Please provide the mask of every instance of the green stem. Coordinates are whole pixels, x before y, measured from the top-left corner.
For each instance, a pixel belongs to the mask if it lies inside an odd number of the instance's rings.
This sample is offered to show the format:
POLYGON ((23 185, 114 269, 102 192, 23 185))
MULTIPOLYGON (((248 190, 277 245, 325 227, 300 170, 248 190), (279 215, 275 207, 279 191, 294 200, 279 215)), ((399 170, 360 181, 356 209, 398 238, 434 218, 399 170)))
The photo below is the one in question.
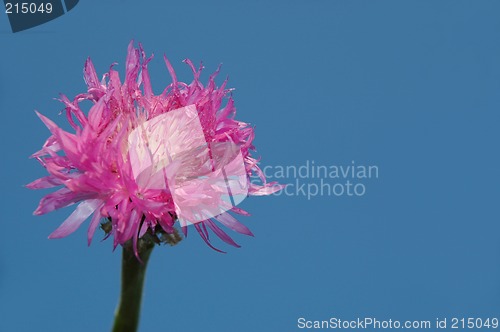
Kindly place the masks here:
POLYGON ((119 303, 115 313, 115 319, 112 332, 136 332, 138 327, 140 312, 142 293, 148 260, 152 251, 154 244, 148 241, 142 241, 140 239, 138 245, 139 254, 142 261, 141 263, 134 254, 132 245, 126 243, 123 247, 122 258, 121 293, 119 303))

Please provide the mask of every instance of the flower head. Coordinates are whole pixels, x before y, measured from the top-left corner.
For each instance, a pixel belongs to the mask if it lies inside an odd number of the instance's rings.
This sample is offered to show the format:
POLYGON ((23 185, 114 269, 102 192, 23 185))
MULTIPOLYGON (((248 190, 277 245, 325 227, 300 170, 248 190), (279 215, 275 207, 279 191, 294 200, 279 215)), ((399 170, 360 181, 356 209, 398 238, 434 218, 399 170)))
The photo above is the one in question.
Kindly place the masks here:
POLYGON ((251 231, 227 212, 243 215, 249 214, 235 205, 247 195, 268 195, 279 190, 284 186, 267 182, 255 159, 251 156, 254 128, 233 118, 236 112, 230 89, 226 89, 227 79, 217 88, 215 80, 220 68, 210 76, 205 86, 200 81, 201 66, 198 70, 190 60, 183 60, 192 70, 195 79, 189 84, 178 81, 173 68, 165 56, 165 62, 173 81, 158 95, 153 94, 148 67, 153 55, 147 59, 141 45, 136 49, 131 41, 128 49, 124 83, 112 66, 100 81, 89 57, 85 64, 84 75, 87 91, 76 96, 72 101, 62 94, 60 100, 65 106, 66 117, 73 130, 68 133, 42 114, 36 113, 52 134, 39 151, 32 155, 44 166, 49 174, 26 185, 31 189, 61 187, 56 191, 43 197, 34 214, 41 215, 74 204, 78 204, 73 212, 48 238, 62 238, 75 231, 86 219, 91 218, 88 230, 88 243, 90 243, 99 224, 114 241, 114 246, 131 241, 136 248, 138 239, 147 235, 159 240, 177 237, 174 226, 177 221, 186 236, 189 223, 196 229, 206 243, 215 249, 209 241, 209 229, 229 245, 239 246, 219 227, 219 223, 241 234, 252 235, 251 231), (85 100, 93 104, 87 114, 79 106, 85 100), (251 182, 250 177, 256 173, 263 182, 259 185, 251 182))

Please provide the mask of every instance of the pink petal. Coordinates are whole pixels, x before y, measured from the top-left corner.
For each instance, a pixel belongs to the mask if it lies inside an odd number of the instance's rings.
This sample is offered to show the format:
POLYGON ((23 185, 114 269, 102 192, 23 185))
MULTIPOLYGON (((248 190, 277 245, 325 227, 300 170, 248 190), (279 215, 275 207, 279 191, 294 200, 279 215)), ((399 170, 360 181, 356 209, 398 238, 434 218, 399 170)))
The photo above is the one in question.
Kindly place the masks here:
POLYGON ((90 246, 93 237, 96 229, 99 224, 100 220, 102 219, 102 215, 100 213, 99 209, 103 206, 103 202, 101 200, 100 203, 96 208, 96 211, 95 211, 90 223, 87 234, 88 240, 88 245, 90 246))
POLYGON ((251 214, 248 212, 240 208, 234 206, 231 208, 231 212, 232 211, 235 213, 246 216, 250 216, 251 214))
POLYGON ((144 58, 145 59, 142 65, 141 79, 143 84, 144 94, 146 98, 151 98, 149 97, 153 96, 153 92, 149 73, 147 66, 148 63, 153 59, 153 55, 146 59, 145 53, 143 49, 141 44, 139 44, 140 46, 140 50, 142 54, 142 58, 144 58))
POLYGON ((59 100, 66 105, 67 109, 68 109, 73 113, 74 113, 78 120, 82 125, 86 125, 87 123, 87 119, 82 111, 76 103, 76 105, 69 100, 63 93, 59 96, 61 97, 59 100))
POLYGON ((252 232, 243 224, 239 222, 239 221, 229 214, 227 213, 223 213, 219 215, 214 218, 227 227, 239 233, 248 235, 253 236, 254 236, 252 232))
POLYGON ((228 244, 229 244, 235 247, 242 247, 236 243, 233 239, 217 226, 214 222, 210 220, 205 220, 207 221, 202 222, 207 225, 219 238, 228 244))
POLYGON ((49 235, 49 239, 61 238, 66 236, 74 232, 97 208, 102 201, 98 199, 91 199, 80 203, 73 213, 52 233, 49 235))
POLYGON ((100 85, 98 77, 93 64, 89 56, 86 61, 84 67, 84 79, 86 83, 89 88, 98 88, 100 85))
POLYGON ((126 60, 126 76, 124 84, 128 87, 129 91, 134 90, 137 82, 137 79, 140 66, 139 62, 140 54, 138 49, 134 48, 134 44, 133 40, 129 43, 128 50, 128 54, 126 60))
MULTIPOLYGON (((200 223, 197 223, 198 224, 194 224, 194 226, 202 238, 208 246, 212 248, 212 249, 221 253, 225 253, 225 252, 219 249, 218 249, 211 244, 207 236, 200 226, 200 223)), ((201 222, 201 223, 203 226, 203 222, 201 222)))
POLYGON ((35 112, 38 116, 51 132, 56 138, 61 147, 65 152, 68 157, 72 159, 78 159, 78 154, 79 156, 78 150, 77 137, 73 134, 68 133, 61 129, 52 121, 38 112, 35 112))
POLYGON ((51 132, 53 135, 58 128, 58 127, 53 121, 44 116, 40 113, 37 111, 35 111, 36 114, 47 127, 51 132))
POLYGON ((106 107, 106 102, 105 98, 102 98, 90 109, 88 119, 90 126, 97 132, 103 119, 103 113, 106 107))
POLYGON ((62 188, 53 193, 43 197, 34 213, 36 215, 42 215, 69 205, 73 204, 78 201, 95 197, 95 194, 74 192, 66 188, 62 188))
POLYGON ((138 231, 139 225, 142 217, 134 208, 128 217, 125 217, 126 223, 126 227, 121 235, 122 236, 121 243, 123 243, 127 241, 133 237, 133 235, 138 233, 138 231))
POLYGON ((36 180, 26 185, 27 188, 32 189, 42 189, 55 187, 64 184, 62 180, 57 178, 53 176, 47 176, 36 180))

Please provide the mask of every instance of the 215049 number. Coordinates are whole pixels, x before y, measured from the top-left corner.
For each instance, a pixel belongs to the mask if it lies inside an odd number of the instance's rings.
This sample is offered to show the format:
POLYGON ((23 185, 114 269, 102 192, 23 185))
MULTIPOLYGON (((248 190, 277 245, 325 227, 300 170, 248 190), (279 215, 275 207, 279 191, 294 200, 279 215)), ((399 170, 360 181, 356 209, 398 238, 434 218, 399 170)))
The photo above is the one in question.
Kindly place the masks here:
POLYGON ((454 329, 483 329, 481 328, 490 329, 488 328, 497 329, 499 326, 499 322, 498 318, 488 318, 484 319, 480 318, 452 318, 451 321, 452 323, 451 328, 454 329))
POLYGON ((45 13, 50 14, 53 9, 52 3, 48 2, 39 4, 34 3, 6 3, 5 6, 6 10, 5 11, 6 14, 26 14, 45 13))

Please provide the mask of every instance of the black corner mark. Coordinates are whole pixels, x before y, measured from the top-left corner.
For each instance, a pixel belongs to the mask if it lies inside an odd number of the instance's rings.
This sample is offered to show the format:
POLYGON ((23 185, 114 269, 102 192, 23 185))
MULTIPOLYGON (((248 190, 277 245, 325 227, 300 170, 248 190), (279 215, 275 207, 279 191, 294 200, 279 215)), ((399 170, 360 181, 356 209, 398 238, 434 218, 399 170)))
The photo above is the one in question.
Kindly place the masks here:
POLYGON ((66 0, 64 1, 66 6, 67 11, 70 11, 72 9, 78 4, 79 0, 66 0))
POLYGON ((12 31, 15 33, 21 31, 43 24, 61 16, 64 15, 66 6, 66 12, 71 10, 78 4, 79 0, 64 0, 64 7, 62 0, 51 1, 35 0, 26 0, 16 1, 4 0, 5 12, 8 16, 12 31))

